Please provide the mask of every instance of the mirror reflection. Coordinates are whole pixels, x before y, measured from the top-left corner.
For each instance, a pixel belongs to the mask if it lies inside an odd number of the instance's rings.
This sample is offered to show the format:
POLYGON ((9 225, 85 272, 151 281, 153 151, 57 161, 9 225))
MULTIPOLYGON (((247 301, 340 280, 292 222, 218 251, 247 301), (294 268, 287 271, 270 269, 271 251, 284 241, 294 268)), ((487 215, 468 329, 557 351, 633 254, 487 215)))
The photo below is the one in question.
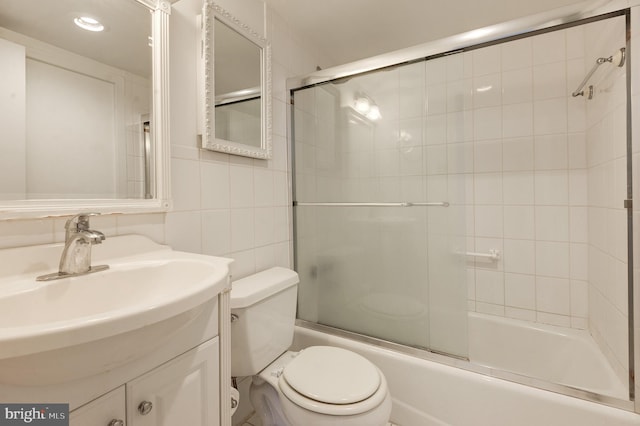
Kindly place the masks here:
POLYGON ((0 126, 3 130, 0 140, 0 200, 75 199, 138 199, 155 197, 152 181, 154 153, 148 136, 153 127, 150 122, 152 100, 151 32, 151 15, 148 8, 134 0, 112 0, 108 2, 93 0, 3 0, 0 4, 0 90, 0 126))
POLYGON ((215 127, 215 138, 249 145, 261 148, 261 51, 259 47, 216 18, 214 25, 215 127))

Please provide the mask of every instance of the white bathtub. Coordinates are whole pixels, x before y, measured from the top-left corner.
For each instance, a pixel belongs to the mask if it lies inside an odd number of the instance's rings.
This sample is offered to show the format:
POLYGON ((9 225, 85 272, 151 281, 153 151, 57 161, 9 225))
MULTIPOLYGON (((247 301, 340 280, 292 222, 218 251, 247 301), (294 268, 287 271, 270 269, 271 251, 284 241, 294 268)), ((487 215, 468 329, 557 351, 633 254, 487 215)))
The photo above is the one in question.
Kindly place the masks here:
MULTIPOLYGON (((293 348, 297 350, 312 345, 331 345, 347 348, 368 358, 382 370, 388 382, 393 399, 392 421, 401 426, 453 425, 460 426, 506 425, 531 426, 578 425, 582 426, 619 425, 640 425, 640 416, 631 412, 495 378, 375 346, 297 326, 293 348)), ((535 343, 532 347, 547 344, 559 336, 549 336, 544 327, 515 327, 507 322, 495 321, 473 313, 470 317, 470 348, 474 355, 487 365, 513 357, 524 357, 528 362, 508 364, 515 369, 531 365, 526 345, 517 345, 520 349, 512 351, 512 340, 508 350, 500 351, 475 341, 483 333, 490 332, 491 339, 506 338, 535 343)), ((590 348, 580 339, 574 339, 578 343, 574 349, 579 351, 579 358, 591 359, 590 348)), ((540 359, 537 369, 555 374, 563 369, 545 368, 547 362, 555 362, 540 359)), ((579 379, 580 373, 572 373, 567 375, 579 379)), ((585 368, 591 368, 591 361, 586 361, 585 368)), ((565 370, 572 370, 568 365, 565 370)))
POLYGON ((468 336, 469 340, 469 359, 475 364, 537 378, 548 382, 561 384, 621 399, 628 399, 628 386, 615 372, 587 330, 578 330, 505 318, 472 312, 469 316, 468 336))

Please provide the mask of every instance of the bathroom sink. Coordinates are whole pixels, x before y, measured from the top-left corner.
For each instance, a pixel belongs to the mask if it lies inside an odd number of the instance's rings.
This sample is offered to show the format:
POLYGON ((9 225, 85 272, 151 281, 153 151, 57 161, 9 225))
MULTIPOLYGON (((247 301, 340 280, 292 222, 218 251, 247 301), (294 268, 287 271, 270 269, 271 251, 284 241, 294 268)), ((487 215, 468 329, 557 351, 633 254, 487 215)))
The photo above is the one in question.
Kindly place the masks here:
POLYGON ((36 281, 36 276, 56 270, 62 244, 57 244, 0 250, 0 367, 0 383, 24 385, 47 385, 72 380, 103 372, 135 359, 156 348, 202 313, 206 303, 229 286, 229 260, 225 259, 175 251, 166 246, 159 245, 144 237, 131 235, 111 238, 93 249, 93 264, 109 264, 109 270, 51 281, 36 281))

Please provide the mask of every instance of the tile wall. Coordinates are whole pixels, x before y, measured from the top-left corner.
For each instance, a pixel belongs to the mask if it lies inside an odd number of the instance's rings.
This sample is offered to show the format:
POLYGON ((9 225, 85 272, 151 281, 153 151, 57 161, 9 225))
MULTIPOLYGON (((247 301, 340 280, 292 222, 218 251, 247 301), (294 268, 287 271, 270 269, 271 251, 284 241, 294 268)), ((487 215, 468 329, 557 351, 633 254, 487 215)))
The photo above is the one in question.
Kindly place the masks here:
POLYGON ((447 145, 449 179, 464 179, 467 216, 467 250, 484 253, 491 249, 501 250, 502 258, 496 262, 479 259, 467 263, 468 302, 470 310, 519 319, 589 330, 620 377, 626 380, 628 367, 627 312, 627 226, 623 201, 626 197, 626 159, 625 70, 606 63, 594 74, 595 94, 592 100, 570 96, 599 57, 608 57, 625 44, 624 17, 619 17, 473 51, 465 57, 465 72, 472 76, 465 83, 473 95, 465 104, 465 141, 447 145), (463 160, 452 163, 452 153, 463 160))
MULTIPOLYGON (((469 165, 473 159, 473 179, 467 178, 467 202, 472 201, 473 210, 468 209, 467 229, 473 229, 466 247, 480 253, 494 247, 503 253, 503 258, 495 263, 479 260, 468 264, 469 306, 477 311, 574 328, 593 328, 592 314, 594 294, 589 275, 606 270, 596 261, 593 247, 604 222, 594 225, 598 193, 619 195, 626 182, 612 179, 601 180, 593 168, 605 159, 597 149, 613 140, 602 133, 601 116, 611 112, 606 125, 625 116, 620 110, 601 113, 598 119, 583 97, 571 97, 570 93, 576 88, 597 57, 591 48, 586 58, 584 46, 593 41, 593 34, 609 34, 619 44, 623 44, 624 19, 619 17, 614 26, 602 22, 572 28, 475 51, 470 60, 473 70, 473 128, 474 150, 467 155, 469 165), (487 86, 502 87, 502 96, 490 96, 491 91, 481 92, 487 86)), ((615 275, 602 277, 602 288, 619 286, 615 275)), ((626 242, 611 242, 622 260, 626 242)), ((599 98, 608 99, 607 91, 603 90, 599 98)))
POLYGON ((498 262, 468 258, 468 296, 470 309, 481 312, 575 328, 586 328, 588 311, 587 258, 587 184, 585 148, 585 102, 583 97, 572 98, 570 94, 584 76, 583 31, 581 26, 527 38, 473 51, 466 60, 471 68, 471 102, 473 143, 459 148, 466 151, 465 172, 474 171, 466 176, 468 250, 482 253, 494 248, 502 253, 498 262))

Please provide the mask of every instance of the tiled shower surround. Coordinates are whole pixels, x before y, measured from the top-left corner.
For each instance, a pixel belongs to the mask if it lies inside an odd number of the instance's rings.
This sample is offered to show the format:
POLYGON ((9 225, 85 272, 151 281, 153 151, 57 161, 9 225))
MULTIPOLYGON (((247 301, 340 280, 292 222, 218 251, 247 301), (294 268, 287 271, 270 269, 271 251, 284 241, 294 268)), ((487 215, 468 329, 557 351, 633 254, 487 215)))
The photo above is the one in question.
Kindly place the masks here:
POLYGON ((468 308, 481 312, 575 328, 588 328, 622 378, 626 376, 628 362, 627 335, 627 249, 626 216, 623 201, 626 197, 626 86, 624 69, 605 63, 590 82, 595 84, 593 100, 570 96, 599 57, 609 57, 624 45, 624 18, 620 17, 474 51, 470 55, 473 97, 473 148, 467 146, 467 164, 473 164, 473 175, 466 175, 468 248, 480 253, 492 248, 501 250, 504 258, 497 262, 478 260, 468 263, 468 308), (487 86, 502 88, 492 97, 482 90, 487 86))
POLYGON ((448 252, 501 253, 498 261, 468 255, 459 266, 466 270, 467 306, 471 311, 579 329, 588 329, 621 377, 627 377, 627 299, 626 180, 626 96, 625 69, 606 62, 589 82, 595 86, 593 100, 571 95, 599 57, 609 57, 625 44, 625 17, 617 17, 378 72, 297 92, 295 117, 296 200, 300 202, 429 202, 450 201, 450 208, 390 210, 378 209, 336 212, 327 208, 298 207, 298 265, 301 276, 300 317, 343 327, 348 324, 364 334, 372 320, 361 311, 349 320, 344 312, 351 309, 390 310, 404 297, 403 308, 391 315, 415 315, 418 320, 386 331, 384 324, 377 325, 377 337, 464 354, 464 342, 451 343, 461 318, 459 305, 443 315, 441 299, 457 300, 455 278, 440 272, 457 268, 439 255, 443 225, 454 238, 448 243, 448 252), (369 121, 355 111, 353 100, 364 97, 378 106, 382 119, 369 121), (429 307, 428 321, 419 314, 420 305, 429 307), (450 321, 439 328, 433 324, 440 316, 450 321), (305 286, 324 273, 324 280, 315 285, 305 286), (395 270, 381 266, 395 261, 395 270), (344 305, 333 309, 341 298, 344 305))

